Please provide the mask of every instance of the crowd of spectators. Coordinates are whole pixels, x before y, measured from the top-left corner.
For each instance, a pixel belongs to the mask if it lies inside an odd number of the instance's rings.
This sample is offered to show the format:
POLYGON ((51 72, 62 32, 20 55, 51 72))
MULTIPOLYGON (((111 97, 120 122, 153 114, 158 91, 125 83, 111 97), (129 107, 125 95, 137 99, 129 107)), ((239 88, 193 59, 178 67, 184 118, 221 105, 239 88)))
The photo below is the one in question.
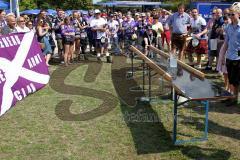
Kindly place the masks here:
POLYGON ((233 6, 222 11, 220 8, 213 8, 211 19, 207 22, 199 13, 198 9, 194 8, 190 9, 186 13, 184 4, 179 4, 177 12, 173 13, 164 9, 155 9, 144 12, 130 11, 124 13, 119 11, 106 13, 97 9, 86 12, 73 11, 71 15, 66 15, 63 9, 58 9, 55 17, 49 16, 46 10, 41 10, 38 16, 34 18, 30 18, 26 15, 21 16, 16 18, 14 14, 6 14, 4 10, 0 10, 0 33, 2 35, 20 32, 28 32, 32 31, 36 33, 38 41, 41 47, 48 66, 52 55, 57 48, 57 52, 54 56, 62 60, 62 65, 67 66, 75 62, 79 62, 89 59, 87 52, 96 56, 98 62, 102 62, 102 57, 106 55, 106 62, 111 64, 111 55, 118 56, 129 56, 128 46, 135 45, 141 46, 144 53, 149 57, 148 46, 150 45, 154 46, 171 54, 176 56, 190 65, 198 69, 202 69, 203 57, 207 60, 205 71, 214 70, 219 72, 224 76, 225 88, 237 96, 240 77, 240 4, 236 2, 233 6))

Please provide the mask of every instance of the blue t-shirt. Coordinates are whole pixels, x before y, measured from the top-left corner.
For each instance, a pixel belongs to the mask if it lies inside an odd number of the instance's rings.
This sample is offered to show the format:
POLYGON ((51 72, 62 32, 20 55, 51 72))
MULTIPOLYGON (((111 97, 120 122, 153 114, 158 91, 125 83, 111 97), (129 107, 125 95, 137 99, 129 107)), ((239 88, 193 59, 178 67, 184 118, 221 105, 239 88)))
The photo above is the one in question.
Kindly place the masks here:
POLYGON ((173 33, 182 34, 186 34, 188 32, 187 28, 190 24, 190 19, 191 19, 189 15, 188 14, 184 12, 184 13, 180 15, 177 11, 176 13, 175 13, 171 16, 169 17, 168 22, 169 26, 172 26, 172 31, 173 33))
POLYGON ((226 29, 226 34, 225 41, 227 42, 228 46, 227 52, 226 54, 226 58, 230 60, 240 60, 240 19, 237 25, 229 24, 227 28, 226 29))

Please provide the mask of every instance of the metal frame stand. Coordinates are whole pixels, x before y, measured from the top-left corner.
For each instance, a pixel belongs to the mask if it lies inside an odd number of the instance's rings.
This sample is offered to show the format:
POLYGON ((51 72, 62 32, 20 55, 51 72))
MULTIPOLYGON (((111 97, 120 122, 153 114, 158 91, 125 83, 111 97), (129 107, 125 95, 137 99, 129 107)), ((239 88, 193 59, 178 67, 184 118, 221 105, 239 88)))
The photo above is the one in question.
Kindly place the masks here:
MULTIPOLYGON (((145 76, 146 72, 145 67, 146 69, 145 65, 145 61, 143 59, 142 64, 142 88, 139 87, 141 86, 136 86, 129 88, 130 91, 135 92, 141 92, 146 91, 145 86, 145 76)), ((132 66, 132 71, 133 69, 133 64, 132 66)))
POLYGON ((187 100, 183 102, 179 103, 178 102, 178 95, 175 91, 174 96, 174 114, 173 131, 173 143, 176 145, 178 145, 192 142, 205 141, 208 139, 208 114, 209 106, 209 102, 208 100, 204 100, 200 101, 201 105, 202 103, 205 109, 205 122, 204 135, 202 137, 198 137, 187 140, 178 140, 177 137, 177 128, 178 110, 179 106, 180 106, 186 103, 195 100, 187 100))
POLYGON ((131 59, 131 69, 129 72, 128 70, 126 74, 128 75, 126 76, 127 80, 129 80, 133 79, 134 75, 134 70, 133 63, 134 53, 132 52, 130 53, 131 59))

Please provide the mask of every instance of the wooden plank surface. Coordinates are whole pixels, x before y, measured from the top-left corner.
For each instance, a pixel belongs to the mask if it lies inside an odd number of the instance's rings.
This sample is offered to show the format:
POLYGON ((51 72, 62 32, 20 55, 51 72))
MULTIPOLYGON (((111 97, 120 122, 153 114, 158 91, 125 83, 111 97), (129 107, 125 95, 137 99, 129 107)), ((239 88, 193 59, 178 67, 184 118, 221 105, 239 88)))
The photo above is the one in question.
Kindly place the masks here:
MULTIPOLYGON (((184 69, 191 73, 192 74, 193 74, 199 77, 200 78, 204 79, 205 78, 205 74, 202 72, 194 68, 179 60, 177 60, 178 64, 179 65, 184 69)), ((170 58, 170 55, 165 52, 164 52, 160 50, 155 47, 151 46, 149 46, 149 49, 158 54, 166 58, 170 58)))

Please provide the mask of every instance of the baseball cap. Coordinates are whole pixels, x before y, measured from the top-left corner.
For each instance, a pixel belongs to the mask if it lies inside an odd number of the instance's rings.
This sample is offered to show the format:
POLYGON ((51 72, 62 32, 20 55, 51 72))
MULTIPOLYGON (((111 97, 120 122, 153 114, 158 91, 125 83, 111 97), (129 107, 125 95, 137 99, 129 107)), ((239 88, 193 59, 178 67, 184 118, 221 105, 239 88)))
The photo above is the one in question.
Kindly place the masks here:
POLYGON ((94 12, 96 14, 98 14, 102 12, 98 9, 95 9, 94 12))
POLYGON ((141 13, 141 16, 144 17, 147 15, 145 13, 141 13))
POLYGON ((135 13, 135 16, 140 16, 140 14, 139 13, 135 13))

